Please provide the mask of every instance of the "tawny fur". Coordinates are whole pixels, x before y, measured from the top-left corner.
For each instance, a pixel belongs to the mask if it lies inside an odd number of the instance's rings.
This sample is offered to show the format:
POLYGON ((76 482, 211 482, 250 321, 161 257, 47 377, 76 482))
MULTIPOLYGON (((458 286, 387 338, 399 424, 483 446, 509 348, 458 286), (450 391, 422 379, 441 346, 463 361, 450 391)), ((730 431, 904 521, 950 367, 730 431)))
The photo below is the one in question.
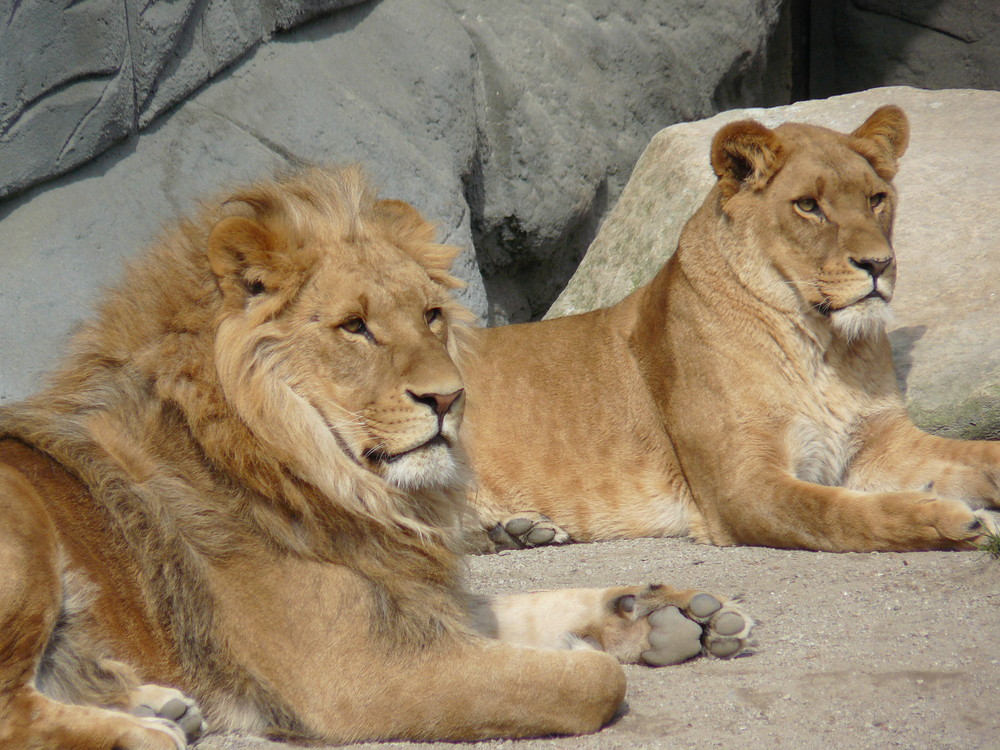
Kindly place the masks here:
POLYGON ((566 592, 576 616, 552 615, 548 598, 500 601, 471 597, 462 586, 459 540, 467 470, 458 432, 465 402, 459 370, 470 314, 450 297, 458 283, 448 271, 457 249, 434 243, 434 228, 406 203, 378 200, 358 169, 304 171, 248 187, 204 206, 195 220, 180 223, 133 266, 74 340, 70 354, 42 392, 0 414, 0 749, 41 750, 177 749, 190 731, 163 719, 132 716, 183 691, 195 699, 212 727, 334 742, 384 738, 469 739, 591 732, 610 720, 624 696, 624 675, 615 657, 661 665, 706 652, 728 657, 744 646, 753 621, 736 612, 739 633, 714 634, 713 619, 688 610, 695 593, 648 587, 566 592), (522 616, 550 624, 531 642, 477 629, 483 616, 515 624, 522 616), (682 647, 672 647, 667 609, 684 612, 682 647), (552 643, 568 646, 586 637, 607 650, 544 650, 552 643), (641 597, 643 608, 614 609, 623 596, 641 597))
POLYGON ((466 426, 477 482, 471 497, 485 528, 542 513, 573 540, 690 535, 701 542, 831 550, 968 549, 993 523, 972 508, 998 507, 1000 443, 949 441, 922 433, 910 422, 897 388, 885 326, 896 279, 891 236, 897 196, 891 182, 908 140, 907 118, 897 107, 882 107, 851 135, 793 122, 772 130, 750 120, 722 127, 712 143, 711 161, 719 180, 682 232, 677 251, 651 282, 612 307, 570 317, 478 332, 464 372, 468 395, 466 426))

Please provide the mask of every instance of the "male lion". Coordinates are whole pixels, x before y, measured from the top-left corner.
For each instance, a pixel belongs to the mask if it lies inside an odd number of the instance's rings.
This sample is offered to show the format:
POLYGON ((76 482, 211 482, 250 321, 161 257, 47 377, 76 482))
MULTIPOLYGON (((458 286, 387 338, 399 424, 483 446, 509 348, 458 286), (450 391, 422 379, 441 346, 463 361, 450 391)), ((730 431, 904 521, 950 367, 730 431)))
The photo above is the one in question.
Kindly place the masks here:
POLYGON ((836 551, 968 549, 993 525, 987 515, 969 508, 997 507, 1000 476, 1000 443, 952 441, 928 435, 911 424, 898 391, 884 325, 897 271, 890 239, 897 197, 891 182, 908 141, 908 122, 900 108, 882 107, 850 135, 802 124, 784 124, 773 131, 750 119, 729 124, 714 136, 710 161, 719 180, 681 234, 677 251, 652 281, 612 307, 585 314, 478 332, 463 372, 468 392, 466 426, 478 487, 471 497, 498 546, 532 546, 545 543, 645 536, 692 536, 698 541, 723 545, 743 544, 836 551))
POLYGON ((177 227, 111 292, 46 390, 0 415, 0 748, 97 750, 182 747, 203 729, 202 712, 211 726, 338 742, 374 738, 462 739, 590 732, 608 722, 624 696, 624 675, 617 661, 672 664, 703 652, 726 657, 741 650, 752 622, 722 597, 658 586, 566 590, 490 599, 473 597, 462 588, 458 539, 466 473, 457 435, 463 412, 463 385, 456 366, 467 313, 450 296, 453 248, 433 243, 434 229, 405 203, 376 200, 357 169, 313 170, 246 188, 177 227))

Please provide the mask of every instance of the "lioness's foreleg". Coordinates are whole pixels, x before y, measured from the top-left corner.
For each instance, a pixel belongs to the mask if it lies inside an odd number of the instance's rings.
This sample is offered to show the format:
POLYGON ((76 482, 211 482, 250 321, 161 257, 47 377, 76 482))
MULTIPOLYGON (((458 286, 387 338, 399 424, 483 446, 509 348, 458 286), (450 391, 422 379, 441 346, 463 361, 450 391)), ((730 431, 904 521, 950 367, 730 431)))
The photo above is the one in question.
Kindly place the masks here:
POLYGON ((618 587, 603 589, 570 589, 501 596, 480 600, 475 607, 474 620, 477 629, 484 634, 514 644, 546 648, 570 648, 584 644, 611 654, 624 663, 644 663, 654 666, 676 664, 701 654, 728 657, 740 652, 748 644, 753 622, 733 601, 697 590, 679 590, 659 585, 618 587))
POLYGON ((116 710, 60 703, 42 694, 36 686, 39 667, 62 608, 61 572, 55 531, 37 493, 21 474, 0 465, 0 572, 0 667, 0 748, 32 750, 107 750, 112 747, 127 750, 179 750, 186 746, 184 734, 176 724, 161 718, 139 718, 116 710))
POLYGON ((732 497, 713 508, 705 516, 711 540, 720 544, 743 544, 792 549, 807 549, 838 552, 974 549, 986 533, 997 528, 984 511, 973 512, 964 502, 940 498, 925 492, 863 492, 801 481, 780 469, 743 477, 740 485, 731 488, 732 497))
POLYGON ((852 488, 871 491, 890 490, 923 490, 939 496, 963 501, 974 508, 1000 508, 1000 441, 976 440, 954 440, 931 435, 917 428, 905 414, 870 420, 862 436, 863 446, 853 461, 847 483, 852 488))

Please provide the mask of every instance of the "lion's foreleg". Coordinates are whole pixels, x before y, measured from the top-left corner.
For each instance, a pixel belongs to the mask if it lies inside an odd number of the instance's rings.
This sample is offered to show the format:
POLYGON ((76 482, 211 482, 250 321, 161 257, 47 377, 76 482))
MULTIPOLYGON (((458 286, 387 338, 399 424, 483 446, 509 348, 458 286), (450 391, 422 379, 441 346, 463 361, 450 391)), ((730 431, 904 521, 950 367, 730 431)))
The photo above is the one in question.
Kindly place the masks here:
POLYGON ((659 585, 618 587, 603 589, 570 589, 501 596, 479 600, 474 608, 474 624, 483 634, 513 644, 543 648, 595 648, 609 653, 624 663, 644 663, 656 666, 679 663, 700 654, 728 657, 740 652, 748 643, 753 623, 734 603, 724 598, 695 590, 679 590, 659 585))
POLYGON ((339 683, 350 670, 349 682, 332 685, 316 680, 300 687, 310 694, 310 706, 298 706, 298 712, 313 738, 337 742, 365 740, 416 740, 461 741, 501 738, 535 737, 556 734, 583 734, 597 731, 613 717, 625 695, 625 675, 619 664, 607 654, 591 650, 559 651, 523 648, 468 634, 457 637, 446 636, 429 647, 400 649, 375 642, 359 643, 353 652, 322 663, 325 671, 335 674, 339 683))

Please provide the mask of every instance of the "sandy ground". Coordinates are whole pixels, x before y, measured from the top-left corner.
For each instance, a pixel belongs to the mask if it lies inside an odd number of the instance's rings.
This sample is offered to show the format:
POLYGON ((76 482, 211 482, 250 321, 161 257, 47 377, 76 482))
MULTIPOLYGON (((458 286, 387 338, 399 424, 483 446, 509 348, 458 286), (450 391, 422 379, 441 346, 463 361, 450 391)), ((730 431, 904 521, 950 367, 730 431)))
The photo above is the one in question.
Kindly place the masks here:
MULTIPOLYGON (((665 669, 626 666, 629 682, 626 703, 615 722, 594 736, 476 743, 394 743, 353 745, 357 748, 510 748, 514 750, 561 750, 569 748, 821 748, 825 750, 882 747, 925 748, 1000 748, 1000 563, 978 553, 833 554, 750 548, 715 548, 672 539, 647 539, 501 553, 470 559, 470 584, 475 591, 495 593, 544 588, 660 582, 742 596, 747 611, 759 621, 754 652, 731 660, 701 659, 665 669)), ((209 735, 197 745, 198 750, 274 750, 289 746, 237 735, 209 735)))

